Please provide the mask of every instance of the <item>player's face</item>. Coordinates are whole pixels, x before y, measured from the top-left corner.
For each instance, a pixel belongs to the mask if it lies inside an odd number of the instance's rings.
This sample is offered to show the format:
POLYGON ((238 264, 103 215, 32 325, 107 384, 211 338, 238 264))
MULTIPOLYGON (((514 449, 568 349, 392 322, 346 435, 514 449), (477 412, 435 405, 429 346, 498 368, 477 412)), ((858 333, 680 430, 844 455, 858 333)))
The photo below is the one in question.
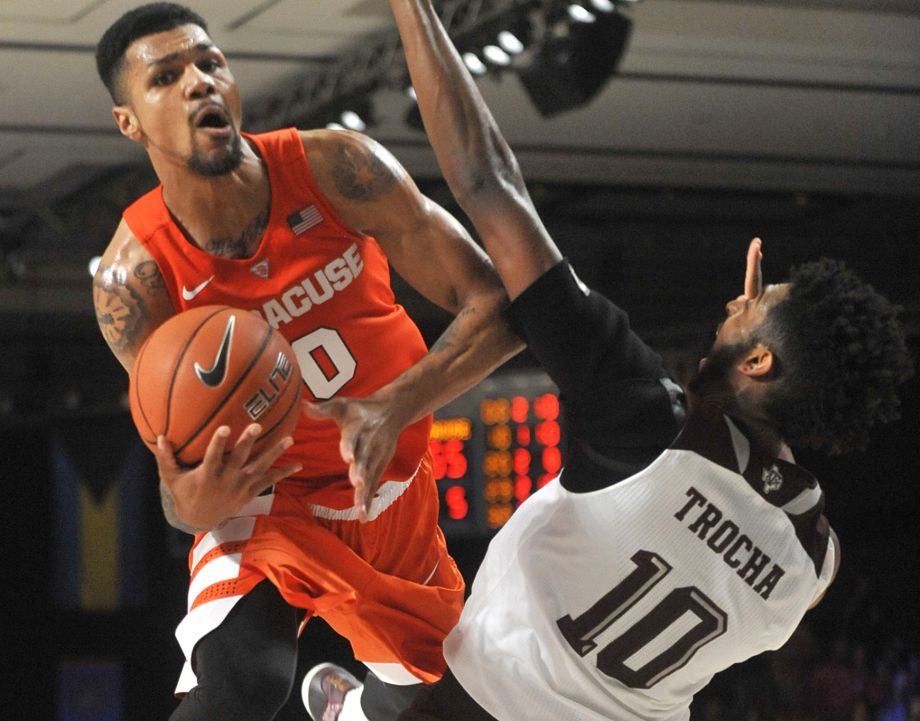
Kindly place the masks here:
POLYGON ((757 295, 750 297, 744 294, 727 303, 725 307, 726 317, 718 327, 713 348, 725 346, 746 346, 755 332, 766 319, 770 309, 787 297, 790 285, 784 283, 765 286, 757 295))
POLYGON ((770 309, 787 297, 789 290, 788 284, 763 286, 761 264, 762 260, 761 243, 760 238, 754 238, 749 245, 746 260, 743 293, 733 300, 728 302, 725 307, 726 317, 716 330, 716 338, 708 355, 700 363, 700 373, 708 378, 725 376, 732 363, 741 353, 749 348, 755 332, 766 319, 770 309))
POLYGON ((707 356, 700 361, 698 371, 689 384, 689 389, 698 395, 713 398, 723 397, 727 399, 733 394, 731 379, 735 367, 744 360, 752 346, 755 332, 766 319, 770 309, 785 298, 789 290, 787 284, 766 286, 754 296, 742 295, 726 304, 726 318, 718 327, 715 340, 707 356))
POLYGON ((203 29, 195 25, 186 25, 140 38, 127 47, 121 81, 128 105, 115 107, 114 114, 124 135, 144 143, 151 155, 156 154, 169 161, 182 164, 201 175, 211 176, 226 174, 238 167, 242 158, 240 128, 241 114, 239 91, 225 58, 203 29))
POLYGON ((749 244, 746 259, 743 293, 725 305, 726 317, 717 330, 713 350, 730 347, 747 347, 755 330, 764 322, 770 309, 787 296, 789 289, 787 284, 772 285, 764 287, 762 276, 762 244, 760 238, 754 238, 749 244))

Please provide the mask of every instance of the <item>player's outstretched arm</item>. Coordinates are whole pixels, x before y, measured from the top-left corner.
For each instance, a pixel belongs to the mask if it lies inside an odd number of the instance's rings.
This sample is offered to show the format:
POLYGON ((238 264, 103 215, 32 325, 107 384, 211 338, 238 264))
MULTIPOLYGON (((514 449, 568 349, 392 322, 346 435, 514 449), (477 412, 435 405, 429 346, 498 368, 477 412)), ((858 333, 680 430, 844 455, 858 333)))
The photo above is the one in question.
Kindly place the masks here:
MULTIPOLYGON (((212 438, 203 463, 191 470, 179 466, 168 443, 161 441, 156 452, 162 504, 166 520, 174 527, 190 533, 211 528, 232 515, 253 497, 279 480, 300 469, 293 465, 271 470, 271 465, 290 444, 291 438, 284 439, 258 456, 249 458, 255 438, 251 427, 246 429, 230 451, 225 454, 228 428, 218 429, 212 438)), ((115 356, 127 371, 131 370, 137 353, 149 335, 175 312, 156 262, 122 221, 102 258, 93 283, 93 301, 100 331, 115 356)))
POLYGON ((410 72, 427 132, 443 173, 455 197, 473 222, 485 245, 511 298, 515 298, 537 278, 561 259, 561 254, 544 227, 527 192, 517 161, 442 25, 429 0, 389 0, 403 41, 410 72))
POLYGON ((391 458, 401 429, 445 404, 478 382, 523 346, 502 316, 508 300, 492 263, 457 220, 421 193, 403 167, 387 150, 367 136, 343 131, 312 131, 301 134, 312 171, 325 196, 348 226, 377 240, 393 268, 422 295, 456 316, 445 332, 418 363, 365 400, 336 399, 311 412, 334 417, 342 430, 342 454, 350 466, 351 479, 356 489, 356 506, 366 509, 382 473, 391 458))

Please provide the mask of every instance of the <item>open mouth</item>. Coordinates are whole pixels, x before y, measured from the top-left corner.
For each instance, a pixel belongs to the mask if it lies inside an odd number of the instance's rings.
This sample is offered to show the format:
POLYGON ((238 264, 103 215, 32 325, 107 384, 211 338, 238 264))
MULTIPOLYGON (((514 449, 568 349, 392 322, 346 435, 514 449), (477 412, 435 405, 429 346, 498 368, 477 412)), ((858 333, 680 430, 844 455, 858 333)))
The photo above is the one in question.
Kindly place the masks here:
POLYGON ((195 118, 195 128, 217 131, 229 131, 231 125, 229 117, 223 109, 214 106, 201 110, 195 118))

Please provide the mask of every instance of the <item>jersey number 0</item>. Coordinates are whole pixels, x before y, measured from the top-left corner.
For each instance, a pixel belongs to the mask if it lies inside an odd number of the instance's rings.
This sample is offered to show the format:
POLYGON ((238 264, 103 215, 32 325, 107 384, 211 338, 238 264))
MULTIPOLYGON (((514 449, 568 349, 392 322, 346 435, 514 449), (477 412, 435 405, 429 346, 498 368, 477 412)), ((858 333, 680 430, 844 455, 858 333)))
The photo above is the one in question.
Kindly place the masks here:
MULTIPOLYGON (((629 687, 647 689, 685 665, 699 648, 725 633, 727 625, 727 615, 697 588, 691 586, 674 588, 655 606, 625 632, 603 647, 597 656, 597 669, 629 687), (688 612, 697 618, 688 629, 684 617, 688 612)), ((655 552, 640 550, 630 558, 637 566, 626 578, 577 618, 567 615, 556 622, 566 641, 579 656, 583 657, 596 648, 595 639, 664 579, 673 568, 655 552)))
POLYGON ((316 399, 327 400, 333 397, 355 374, 357 363, 341 336, 336 330, 329 328, 319 328, 293 342, 291 346, 297 358, 305 384, 316 399), (333 372, 329 373, 324 369, 317 358, 324 354, 328 360, 327 365, 331 365, 333 372))

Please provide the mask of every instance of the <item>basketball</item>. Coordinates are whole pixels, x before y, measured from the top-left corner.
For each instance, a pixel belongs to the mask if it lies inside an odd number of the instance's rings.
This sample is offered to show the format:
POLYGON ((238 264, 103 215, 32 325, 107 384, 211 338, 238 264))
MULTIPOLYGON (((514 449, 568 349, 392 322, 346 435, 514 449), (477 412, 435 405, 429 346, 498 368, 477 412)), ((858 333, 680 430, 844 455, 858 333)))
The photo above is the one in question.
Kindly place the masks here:
POLYGON ((153 450, 158 436, 163 435, 171 444, 178 462, 191 467, 201 461, 214 432, 223 424, 232 429, 226 449, 231 450, 242 431, 253 422, 261 424, 263 431, 252 449, 252 458, 292 433, 301 413, 301 374, 295 354, 285 338, 253 313, 229 307, 212 305, 192 309, 173 316, 154 331, 140 348, 130 374, 129 396, 132 418, 144 442, 153 450))

